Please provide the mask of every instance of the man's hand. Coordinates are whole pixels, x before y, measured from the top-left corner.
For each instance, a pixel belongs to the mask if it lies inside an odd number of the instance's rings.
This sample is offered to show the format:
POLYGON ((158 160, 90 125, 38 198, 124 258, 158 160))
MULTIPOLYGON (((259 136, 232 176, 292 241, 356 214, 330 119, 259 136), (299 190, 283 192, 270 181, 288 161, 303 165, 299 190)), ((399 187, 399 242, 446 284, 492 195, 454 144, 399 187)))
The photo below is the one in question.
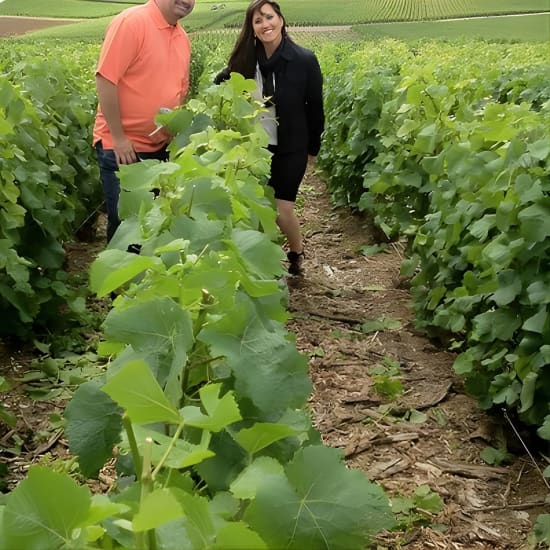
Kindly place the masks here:
POLYGON ((131 164, 137 162, 138 158, 133 146, 132 142, 124 136, 124 139, 119 141, 115 141, 113 147, 116 158, 118 164, 131 164))

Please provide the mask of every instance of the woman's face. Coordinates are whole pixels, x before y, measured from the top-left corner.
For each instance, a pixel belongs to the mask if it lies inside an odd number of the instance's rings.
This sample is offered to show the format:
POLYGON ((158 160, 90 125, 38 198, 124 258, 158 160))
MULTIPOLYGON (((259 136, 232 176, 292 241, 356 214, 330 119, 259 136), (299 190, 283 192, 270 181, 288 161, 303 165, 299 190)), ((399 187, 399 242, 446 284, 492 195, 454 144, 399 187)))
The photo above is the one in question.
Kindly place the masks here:
POLYGON ((283 18, 278 15, 270 4, 267 3, 253 12, 252 23, 254 34, 263 44, 266 50, 274 51, 280 43, 282 39, 282 31, 284 24, 283 18))

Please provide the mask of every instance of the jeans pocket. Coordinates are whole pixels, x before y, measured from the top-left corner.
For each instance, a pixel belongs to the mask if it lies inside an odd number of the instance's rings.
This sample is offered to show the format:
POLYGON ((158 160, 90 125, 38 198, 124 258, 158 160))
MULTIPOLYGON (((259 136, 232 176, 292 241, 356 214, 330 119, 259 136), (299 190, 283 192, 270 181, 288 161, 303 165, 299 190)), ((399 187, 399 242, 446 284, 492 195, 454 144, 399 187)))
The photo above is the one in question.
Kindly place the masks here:
POLYGON ((100 140, 95 145, 100 170, 104 170, 114 172, 118 170, 118 165, 114 151, 115 150, 109 149, 104 149, 100 140))

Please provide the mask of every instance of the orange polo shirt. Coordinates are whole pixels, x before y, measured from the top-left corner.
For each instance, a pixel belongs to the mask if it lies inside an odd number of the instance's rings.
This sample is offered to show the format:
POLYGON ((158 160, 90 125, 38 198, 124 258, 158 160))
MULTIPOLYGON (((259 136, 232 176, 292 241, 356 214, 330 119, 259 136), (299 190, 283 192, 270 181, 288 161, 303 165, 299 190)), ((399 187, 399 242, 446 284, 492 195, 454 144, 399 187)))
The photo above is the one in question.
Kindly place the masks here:
MULTIPOLYGON (((168 141, 158 133, 152 138, 148 136, 156 127, 154 120, 160 108, 175 108, 183 102, 189 87, 189 79, 191 46, 188 36, 179 24, 173 26, 167 23, 154 0, 149 0, 146 4, 126 9, 114 18, 108 27, 97 66, 97 73, 116 85, 118 90, 122 124, 126 135, 133 143, 137 152, 149 152, 159 150, 168 141)), ((104 149, 113 149, 113 139, 99 105, 93 131, 94 144, 101 139, 104 149)))

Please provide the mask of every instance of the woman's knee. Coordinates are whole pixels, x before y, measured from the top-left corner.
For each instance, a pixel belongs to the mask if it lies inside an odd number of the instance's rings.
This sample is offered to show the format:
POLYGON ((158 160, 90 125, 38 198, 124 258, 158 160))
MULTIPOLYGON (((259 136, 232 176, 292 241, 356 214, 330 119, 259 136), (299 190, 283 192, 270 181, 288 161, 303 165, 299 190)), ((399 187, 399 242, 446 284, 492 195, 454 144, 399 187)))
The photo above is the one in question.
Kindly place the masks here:
POLYGON ((276 200, 277 208, 278 215, 286 217, 293 216, 294 212, 295 203, 290 201, 282 200, 276 200))

